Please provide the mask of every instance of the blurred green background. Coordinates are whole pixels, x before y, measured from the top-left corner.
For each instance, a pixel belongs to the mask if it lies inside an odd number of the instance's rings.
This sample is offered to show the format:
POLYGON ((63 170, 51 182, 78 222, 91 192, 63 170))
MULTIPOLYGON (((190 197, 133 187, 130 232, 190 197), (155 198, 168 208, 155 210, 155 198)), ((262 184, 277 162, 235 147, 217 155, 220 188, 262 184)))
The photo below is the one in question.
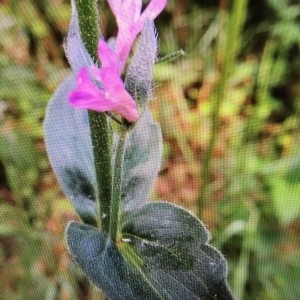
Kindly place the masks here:
MULTIPOLYGON (((181 205, 197 214, 207 225, 212 234, 212 242, 228 259, 230 285, 237 299, 300 299, 300 73, 300 1, 278 0, 169 0, 167 7, 156 21, 160 39, 160 57, 183 48, 187 56, 155 66, 155 99, 150 103, 154 116, 161 124, 164 137, 164 161, 152 198, 167 200, 181 205)), ((78 219, 72 207, 62 193, 52 172, 45 151, 42 125, 47 103, 58 85, 70 71, 62 48, 70 17, 70 2, 62 0, 0 0, 0 299, 105 299, 97 289, 91 285, 69 257, 64 241, 64 229, 69 220, 78 219)), ((102 32, 107 37, 116 34, 116 26, 105 0, 99 0, 102 32)))

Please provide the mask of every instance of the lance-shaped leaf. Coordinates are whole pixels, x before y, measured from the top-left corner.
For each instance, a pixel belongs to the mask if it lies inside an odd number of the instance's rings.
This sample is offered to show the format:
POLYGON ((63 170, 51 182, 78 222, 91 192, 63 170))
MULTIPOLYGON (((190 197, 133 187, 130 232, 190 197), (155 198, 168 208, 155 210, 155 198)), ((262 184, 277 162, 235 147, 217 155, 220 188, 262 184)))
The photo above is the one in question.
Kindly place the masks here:
MULTIPOLYGON (((48 155, 59 182, 63 190, 74 206, 77 212, 85 223, 96 224, 96 208, 95 204, 96 186, 96 180, 93 155, 88 116, 87 111, 82 109, 75 109, 68 105, 67 100, 67 95, 75 87, 75 77, 71 76, 61 84, 51 100, 47 110, 45 121, 45 139, 48 155)), ((128 138, 124 160, 122 188, 122 196, 121 211, 127 212, 144 204, 149 195, 160 167, 162 141, 161 132, 158 124, 153 121, 148 111, 145 111, 128 138)))
POLYGON ((77 212, 85 223, 96 224, 95 187, 96 180, 94 168, 94 163, 90 133, 88 114, 86 110, 77 110, 69 106, 67 102, 67 95, 75 87, 75 80, 74 76, 69 76, 60 86, 54 95, 47 109, 45 121, 45 139, 48 156, 61 186, 65 193, 72 202, 77 212))
POLYGON ((209 245, 209 234, 204 225, 195 217, 183 209, 168 203, 159 202, 147 204, 129 215, 122 227, 122 234, 116 245, 109 241, 105 243, 106 239, 102 234, 89 226, 71 223, 67 230, 67 240, 69 249, 78 265, 84 270, 87 276, 105 292, 110 299, 165 299, 169 300, 194 299, 232 299, 232 296, 226 284, 227 269, 225 260, 219 252, 209 245))
POLYGON ((162 136, 159 124, 153 121, 148 108, 141 117, 127 141, 123 167, 122 186, 121 209, 124 214, 142 206, 147 201, 158 173, 161 165, 162 149, 162 136))

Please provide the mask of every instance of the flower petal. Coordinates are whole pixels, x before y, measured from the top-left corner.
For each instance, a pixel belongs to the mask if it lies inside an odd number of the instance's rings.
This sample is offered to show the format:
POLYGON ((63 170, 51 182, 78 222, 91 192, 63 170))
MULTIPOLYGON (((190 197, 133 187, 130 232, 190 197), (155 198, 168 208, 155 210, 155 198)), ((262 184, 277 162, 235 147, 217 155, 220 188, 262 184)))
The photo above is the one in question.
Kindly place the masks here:
POLYGON ((113 111, 117 112, 130 122, 133 122, 137 120, 139 115, 136 103, 129 93, 126 90, 123 82, 120 77, 109 68, 101 69, 101 77, 103 86, 106 92, 106 96, 114 103, 113 111))
POLYGON ((105 92, 97 87, 91 80, 87 69, 83 68, 78 72, 76 80, 77 84, 76 89, 69 93, 68 97, 68 101, 71 106, 81 108, 91 109, 96 111, 100 111, 102 112, 110 110, 113 106, 111 102, 105 97, 105 92))
POLYGON ((152 0, 143 12, 141 16, 144 21, 147 18, 154 20, 162 11, 166 5, 167 1, 168 0, 152 0))
POLYGON ((119 58, 120 62, 120 67, 121 71, 122 71, 128 58, 130 51, 135 40, 137 36, 143 29, 145 20, 148 19, 154 20, 157 15, 161 13, 167 2, 167 0, 154 0, 150 1, 148 5, 141 14, 142 4, 142 0, 124 0, 121 7, 119 11, 114 12, 117 22, 119 30, 118 31, 116 42, 115 52, 119 58))
POLYGON ((115 50, 116 53, 119 58, 120 63, 120 67, 121 73, 123 70, 131 50, 133 44, 138 32, 134 35, 132 30, 132 32, 123 30, 119 30, 116 41, 116 45, 115 50))
POLYGON ((118 24, 118 28, 127 28, 131 27, 131 24, 133 24, 137 22, 141 14, 142 5, 142 1, 140 0, 124 0, 122 5, 122 9, 120 10, 116 16, 117 24, 118 24))
POLYGON ((126 90, 122 81, 115 69, 109 68, 98 69, 94 67, 92 73, 96 73, 98 79, 100 77, 104 90, 101 89, 92 81, 87 69, 83 68, 78 72, 76 89, 69 93, 68 97, 68 101, 71 106, 79 108, 83 108, 101 112, 112 111, 119 113, 123 117, 130 122, 133 122, 137 120, 139 116, 136 104, 134 100, 126 90))
POLYGON ((99 57, 103 68, 110 67, 108 68, 113 68, 117 70, 119 70, 119 61, 118 57, 114 51, 111 48, 104 40, 100 39, 98 43, 98 55, 99 57))
POLYGON ((122 0, 108 0, 109 5, 112 10, 113 14, 116 15, 117 15, 118 12, 118 10, 119 12, 122 7, 122 0))

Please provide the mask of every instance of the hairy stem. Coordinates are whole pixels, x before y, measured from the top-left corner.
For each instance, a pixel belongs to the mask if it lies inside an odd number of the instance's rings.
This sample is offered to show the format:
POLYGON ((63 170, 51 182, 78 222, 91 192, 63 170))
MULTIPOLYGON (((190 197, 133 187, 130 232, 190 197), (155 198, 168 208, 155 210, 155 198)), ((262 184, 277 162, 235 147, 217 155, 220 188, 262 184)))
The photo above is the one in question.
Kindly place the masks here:
MULTIPOLYGON (((112 132, 106 116, 105 114, 92 111, 89 111, 89 118, 93 148, 97 185, 97 193, 96 197, 97 205, 98 226, 107 234, 109 230, 110 218, 110 205, 112 193, 112 166, 111 162, 112 158, 112 132)), ((75 0, 78 13, 80 31, 83 42, 88 52, 96 64, 98 62, 97 46, 100 35, 97 9, 95 0, 75 0)))
POLYGON ((100 35, 98 20, 98 13, 96 4, 96 0, 75 0, 76 5, 78 14, 80 31, 83 43, 88 52, 91 56, 94 62, 98 62, 97 46, 100 35))

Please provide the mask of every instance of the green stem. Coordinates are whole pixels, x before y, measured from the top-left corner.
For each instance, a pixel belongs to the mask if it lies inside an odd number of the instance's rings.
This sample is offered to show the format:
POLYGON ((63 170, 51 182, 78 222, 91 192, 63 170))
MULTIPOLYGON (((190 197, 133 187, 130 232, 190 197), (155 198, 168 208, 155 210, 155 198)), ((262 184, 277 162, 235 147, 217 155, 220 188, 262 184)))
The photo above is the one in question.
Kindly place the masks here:
POLYGON ((255 205, 250 202, 245 202, 245 204, 249 210, 249 218, 246 225, 244 233, 243 238, 241 253, 238 263, 233 273, 232 286, 233 293, 237 299, 244 299, 244 295, 245 287, 249 274, 249 268, 251 252, 255 249, 257 238, 257 232, 260 218, 260 214, 259 210, 255 206, 255 205))
POLYGON ((126 134, 121 132, 118 142, 116 151, 114 164, 113 183, 113 192, 111 205, 110 222, 110 232, 109 234, 112 241, 116 242, 117 238, 119 218, 119 214, 121 195, 122 173, 123 160, 124 156, 126 139, 126 134))
MULTIPOLYGON (((96 177, 97 183, 97 192, 96 199, 97 207, 98 225, 106 233, 108 233, 110 221, 110 206, 112 191, 112 167, 111 163, 112 159, 112 135, 110 127, 105 114, 92 111, 89 111, 89 118, 94 155, 96 177)), ((75 0, 78 15, 81 37, 86 48, 95 63, 98 63, 97 47, 100 34, 98 20, 98 14, 95 0, 75 0)))
POLYGON ((111 163, 112 157, 112 138, 111 129, 108 123, 106 115, 98 113, 93 111, 89 111, 89 119, 91 131, 91 136, 93 147, 95 168, 98 192, 96 199, 97 203, 97 214, 99 218, 98 222, 105 233, 109 233, 110 213, 110 208, 112 193, 112 167, 111 163))
POLYGON ((76 5, 78 14, 79 23, 80 31, 83 43, 88 52, 91 56, 94 62, 98 62, 98 54, 97 47, 100 35, 98 20, 98 12, 96 4, 96 0, 75 0, 76 5))

